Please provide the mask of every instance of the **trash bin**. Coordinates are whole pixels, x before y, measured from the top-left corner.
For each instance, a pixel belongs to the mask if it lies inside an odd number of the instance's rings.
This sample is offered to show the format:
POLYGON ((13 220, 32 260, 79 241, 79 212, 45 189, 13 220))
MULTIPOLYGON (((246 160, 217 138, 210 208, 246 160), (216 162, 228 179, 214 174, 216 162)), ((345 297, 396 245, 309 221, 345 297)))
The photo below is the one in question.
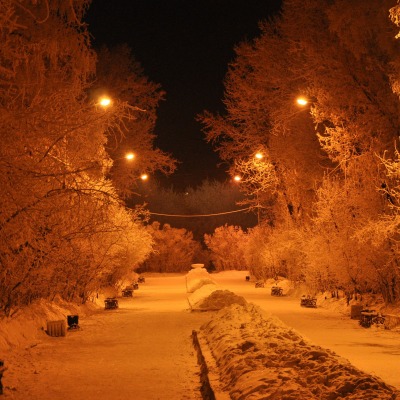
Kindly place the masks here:
POLYGON ((66 334, 66 324, 64 320, 58 320, 56 321, 47 321, 47 333, 49 336, 56 337, 65 336, 66 334))

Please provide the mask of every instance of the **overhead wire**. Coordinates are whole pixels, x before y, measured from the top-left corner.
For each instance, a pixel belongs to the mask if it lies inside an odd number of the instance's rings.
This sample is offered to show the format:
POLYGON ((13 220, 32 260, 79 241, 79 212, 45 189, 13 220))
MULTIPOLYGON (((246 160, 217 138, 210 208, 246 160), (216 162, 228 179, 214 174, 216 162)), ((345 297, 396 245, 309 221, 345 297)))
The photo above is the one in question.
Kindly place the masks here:
POLYGON ((253 207, 249 207, 245 208, 231 211, 222 212, 218 213, 202 214, 185 214, 187 215, 181 214, 174 214, 158 213, 149 211, 149 214, 154 215, 160 216, 177 217, 182 218, 203 217, 209 217, 223 215, 241 212, 246 211, 251 209, 253 207))

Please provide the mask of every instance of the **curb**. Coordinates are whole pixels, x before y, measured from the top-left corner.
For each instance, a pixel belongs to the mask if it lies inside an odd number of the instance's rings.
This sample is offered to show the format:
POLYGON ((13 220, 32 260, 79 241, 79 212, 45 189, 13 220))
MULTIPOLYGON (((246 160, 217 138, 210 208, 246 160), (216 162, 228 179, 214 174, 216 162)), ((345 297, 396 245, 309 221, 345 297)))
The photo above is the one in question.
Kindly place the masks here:
POLYGON ((195 330, 193 330, 192 333, 193 344, 197 352, 198 360, 201 370, 200 376, 201 384, 201 392, 204 400, 231 400, 229 393, 223 390, 221 386, 219 372, 213 356, 203 335, 195 330))

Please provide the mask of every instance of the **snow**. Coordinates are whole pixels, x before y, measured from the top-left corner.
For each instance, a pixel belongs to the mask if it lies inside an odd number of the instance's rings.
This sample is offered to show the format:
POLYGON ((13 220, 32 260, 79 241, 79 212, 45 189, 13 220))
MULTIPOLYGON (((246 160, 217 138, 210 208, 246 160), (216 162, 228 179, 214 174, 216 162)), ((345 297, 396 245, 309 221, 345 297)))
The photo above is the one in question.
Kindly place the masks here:
MULTIPOLYGON (((215 285, 215 282, 205 268, 201 267, 197 267, 187 272, 186 277, 187 292, 192 293, 196 291, 205 285, 215 285)), ((203 264, 194 264, 198 266, 203 264)))
POLYGON ((288 327, 275 317, 264 318, 258 306, 251 305, 234 305, 224 308, 201 328, 220 370, 220 375, 232 399, 264 399, 268 398, 285 399, 335 399, 339 398, 354 399, 391 399, 395 391, 378 378, 367 374, 359 370, 327 349, 314 345, 306 340, 294 330, 288 327))
POLYGON ((145 283, 134 294, 133 298, 119 298, 119 310, 104 311, 100 295, 97 304, 91 303, 84 306, 70 305, 58 299, 50 305, 42 301, 20 311, 11 319, 3 319, 0 323, 0 359, 4 359, 7 368, 2 379, 5 399, 126 399, 200 399, 198 368, 190 337, 193 329, 205 336, 218 363, 223 384, 230 389, 232 397, 247 399, 267 398, 266 391, 285 390, 284 399, 341 398, 334 394, 342 387, 343 398, 386 398, 392 389, 387 384, 393 385, 400 389, 400 379, 398 372, 400 332, 371 328, 367 330, 349 318, 349 307, 344 300, 318 298, 318 309, 305 309, 298 304, 302 291, 294 291, 289 282, 282 280, 278 282, 288 296, 272 297, 269 289, 277 282, 269 280, 264 288, 255 288, 254 282, 245 281, 246 271, 231 271, 208 275, 196 267, 185 274, 147 274, 145 283), (46 335, 43 329, 46 321, 64 318, 69 314, 79 314, 81 330, 71 333, 62 338, 53 338, 46 335), (220 311, 190 312, 191 308, 206 310, 212 308, 220 311))

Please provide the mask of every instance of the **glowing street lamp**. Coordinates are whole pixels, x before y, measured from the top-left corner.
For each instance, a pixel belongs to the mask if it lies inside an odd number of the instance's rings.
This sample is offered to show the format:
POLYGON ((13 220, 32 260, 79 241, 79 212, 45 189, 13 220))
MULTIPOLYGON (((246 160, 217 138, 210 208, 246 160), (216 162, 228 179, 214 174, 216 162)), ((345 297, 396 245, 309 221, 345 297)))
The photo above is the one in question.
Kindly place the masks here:
POLYGON ((300 106, 304 106, 308 104, 308 100, 306 98, 302 97, 298 97, 296 100, 297 104, 302 105, 300 106))
POLYGON ((126 159, 130 161, 134 159, 135 158, 135 154, 131 152, 129 153, 127 153, 125 157, 126 159))
POLYGON ((236 177, 235 175, 233 179, 235 180, 233 181, 240 182, 242 178, 240 177, 242 176, 236 175, 236 177))
POLYGON ((258 152, 255 154, 255 158, 259 160, 260 160, 264 157, 262 153, 258 152))
POLYGON ((102 107, 106 108, 111 105, 111 99, 109 97, 105 96, 104 96, 99 99, 99 103, 102 107))
POLYGON ((142 174, 140 178, 144 181, 146 181, 148 179, 148 175, 144 173, 145 174, 142 174))

